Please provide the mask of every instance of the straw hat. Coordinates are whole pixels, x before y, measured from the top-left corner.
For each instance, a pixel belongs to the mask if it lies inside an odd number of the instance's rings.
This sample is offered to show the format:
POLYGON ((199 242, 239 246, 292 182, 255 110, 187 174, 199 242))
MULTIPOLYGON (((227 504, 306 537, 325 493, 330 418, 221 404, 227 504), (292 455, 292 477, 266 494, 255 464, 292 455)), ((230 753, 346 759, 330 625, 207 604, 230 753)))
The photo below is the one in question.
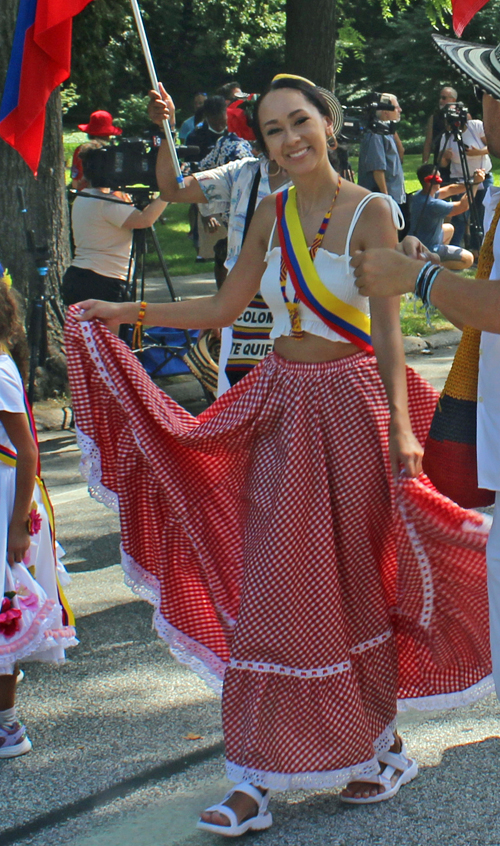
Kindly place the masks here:
POLYGON ((438 50, 448 62, 456 67, 462 75, 496 99, 500 101, 500 45, 493 47, 463 41, 434 34, 433 39, 438 50))
POLYGON ((208 333, 199 338, 196 342, 182 358, 193 374, 209 392, 216 394, 218 381, 218 361, 220 349, 220 341, 210 333, 208 333))
POLYGON ((284 74, 278 74, 273 78, 272 82, 282 79, 293 79, 305 82, 317 90, 327 102, 331 115, 333 123, 333 133, 336 138, 339 134, 343 125, 343 109, 337 97, 329 90, 317 85, 310 80, 301 76, 282 73, 284 74))

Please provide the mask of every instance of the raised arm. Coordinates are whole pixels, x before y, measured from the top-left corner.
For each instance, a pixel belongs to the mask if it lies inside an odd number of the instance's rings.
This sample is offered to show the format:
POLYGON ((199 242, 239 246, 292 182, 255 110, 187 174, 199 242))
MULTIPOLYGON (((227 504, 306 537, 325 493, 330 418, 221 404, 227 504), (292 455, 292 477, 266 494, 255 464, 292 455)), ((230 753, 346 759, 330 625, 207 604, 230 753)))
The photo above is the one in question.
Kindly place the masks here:
MULTIPOLYGON (((163 140, 159 149, 156 165, 156 174, 161 200, 169 202, 202 203, 207 202, 205 197, 195 178, 191 176, 184 177, 185 188, 180 188, 177 182, 172 156, 167 142, 163 140)), ((150 101, 148 105, 148 114, 153 123, 161 127, 164 119, 170 122, 171 126, 175 126, 175 109, 173 101, 161 83, 159 83, 160 93, 153 90, 149 92, 150 101)))
MULTIPOLYGON (((252 299, 258 290, 265 267, 264 259, 269 236, 275 218, 275 197, 269 197, 264 199, 256 210, 238 260, 219 290, 214 296, 193 299, 180 302, 156 304, 148 304, 145 313, 144 324, 189 329, 230 326, 252 299)), ((83 321, 97 319, 111 327, 124 323, 133 323, 137 321, 140 309, 140 303, 114 303, 95 300, 87 300, 77 304, 83 312, 76 318, 83 321)))

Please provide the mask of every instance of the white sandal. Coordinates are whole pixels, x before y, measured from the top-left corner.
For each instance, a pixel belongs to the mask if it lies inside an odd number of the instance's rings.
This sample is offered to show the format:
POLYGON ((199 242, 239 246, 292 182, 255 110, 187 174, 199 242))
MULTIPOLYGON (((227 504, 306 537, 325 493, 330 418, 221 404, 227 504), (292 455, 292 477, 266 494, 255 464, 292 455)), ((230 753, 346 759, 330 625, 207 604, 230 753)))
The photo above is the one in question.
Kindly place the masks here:
POLYGON ((407 756, 406 748, 403 743, 400 753, 396 753, 388 751, 379 756, 378 761, 385 766, 384 770, 378 775, 360 778, 358 782, 363 783, 382 785, 384 791, 374 796, 362 797, 350 797, 339 795, 342 802, 353 804, 371 804, 387 800, 396 795, 401 786, 408 783, 418 775, 418 766, 416 761, 407 756), (393 780, 395 773, 399 773, 394 783, 393 780))
POLYGON ((224 836, 235 837, 250 831, 264 830, 269 828, 272 824, 273 820, 271 813, 267 810, 269 799, 269 790, 264 794, 249 782, 242 782, 231 789, 224 797, 221 803, 205 809, 209 812, 218 812, 229 820, 228 826, 206 822, 200 818, 197 824, 197 828, 224 836), (237 792, 244 793, 255 801, 258 809, 257 814, 238 823, 235 811, 223 803, 237 792))

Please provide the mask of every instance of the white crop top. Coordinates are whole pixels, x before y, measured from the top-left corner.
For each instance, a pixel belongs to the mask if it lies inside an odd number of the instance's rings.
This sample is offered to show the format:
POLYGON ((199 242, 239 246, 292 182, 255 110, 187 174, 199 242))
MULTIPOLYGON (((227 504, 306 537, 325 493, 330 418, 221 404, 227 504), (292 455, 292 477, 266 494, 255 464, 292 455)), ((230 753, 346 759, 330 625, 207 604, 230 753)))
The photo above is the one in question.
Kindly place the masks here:
MULTIPOLYGON (((367 314, 369 313, 369 300, 359 294, 354 282, 354 277, 350 263, 350 244, 353 232, 361 214, 368 202, 375 197, 382 198, 388 202, 391 209, 393 221, 397 229, 403 229, 404 219, 396 202, 388 195, 373 192, 365 196, 358 205, 355 211, 348 231, 344 253, 341 256, 319 247, 314 261, 317 272, 324 285, 341 300, 367 314)), ((274 325, 269 337, 273 339, 291 334, 291 326, 289 314, 280 287, 281 247, 271 248, 276 226, 275 222, 269 242, 269 249, 265 256, 266 268, 261 281, 260 291, 273 315, 274 325)), ((304 331, 333 341, 349 343, 346 339, 330 328, 312 311, 299 301, 298 306, 300 321, 304 331)), ((286 292, 291 303, 295 293, 289 274, 287 275, 286 292)))

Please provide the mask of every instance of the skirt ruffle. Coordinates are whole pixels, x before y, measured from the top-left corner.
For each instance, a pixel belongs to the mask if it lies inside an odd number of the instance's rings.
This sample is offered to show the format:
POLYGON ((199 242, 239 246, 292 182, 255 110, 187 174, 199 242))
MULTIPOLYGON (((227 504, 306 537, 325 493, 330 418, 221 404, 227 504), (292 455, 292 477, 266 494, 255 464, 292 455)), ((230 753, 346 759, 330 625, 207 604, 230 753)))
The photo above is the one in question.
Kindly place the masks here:
POLYGON ((54 547, 48 516, 39 487, 35 485, 33 495, 41 521, 40 531, 31 538, 31 544, 24 563, 9 567, 6 560, 7 530, 14 501, 16 468, 0 463, 0 583, 2 587, 2 599, 7 599, 17 617, 10 623, 8 611, 0 615, 0 674, 11 673, 16 663, 20 661, 33 660, 50 663, 62 663, 65 659, 65 649, 78 644, 74 625, 67 622, 65 609, 61 602, 62 590, 61 585, 70 580, 61 559, 64 552, 57 542, 54 547))
MULTIPOLYGON (((69 314, 66 331, 69 370, 84 471, 94 496, 120 511, 124 568, 129 585, 155 606, 155 625, 178 659, 187 663, 223 694, 223 715, 229 776, 274 788, 331 786, 377 770, 377 756, 391 745, 397 698, 403 707, 434 708, 465 704, 491 691, 485 552, 488 521, 483 515, 462 509, 438 494, 426 478, 392 480, 388 451, 389 410, 375 358, 361 354, 319 365, 288 362, 274 353, 196 419, 153 385, 128 348, 99 324, 80 324, 69 314)), ((438 394, 411 369, 407 371, 412 430, 424 444, 438 394)))

